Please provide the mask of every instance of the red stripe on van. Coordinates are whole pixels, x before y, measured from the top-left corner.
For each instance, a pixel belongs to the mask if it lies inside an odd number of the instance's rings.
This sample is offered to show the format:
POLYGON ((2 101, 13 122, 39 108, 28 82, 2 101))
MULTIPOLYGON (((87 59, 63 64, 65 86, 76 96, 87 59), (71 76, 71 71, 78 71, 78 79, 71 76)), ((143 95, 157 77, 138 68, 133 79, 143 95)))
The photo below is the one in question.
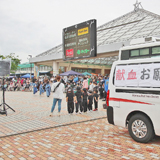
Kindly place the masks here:
POLYGON ((109 101, 119 101, 123 102, 136 103, 144 104, 153 105, 153 104, 139 101, 131 100, 127 99, 115 98, 109 98, 109 101))

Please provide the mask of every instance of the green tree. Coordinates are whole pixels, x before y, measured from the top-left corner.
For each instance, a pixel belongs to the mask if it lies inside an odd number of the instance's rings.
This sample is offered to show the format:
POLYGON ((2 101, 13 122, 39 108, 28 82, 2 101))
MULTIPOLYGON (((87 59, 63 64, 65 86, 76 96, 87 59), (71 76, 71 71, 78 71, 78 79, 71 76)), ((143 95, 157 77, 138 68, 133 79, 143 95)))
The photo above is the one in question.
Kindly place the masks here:
POLYGON ((10 53, 10 54, 5 56, 1 55, 0 54, 0 58, 5 59, 6 59, 10 58, 11 60, 11 73, 14 73, 18 68, 19 63, 20 65, 21 59, 20 61, 19 56, 16 56, 15 53, 10 53))
POLYGON ((0 59, 4 59, 6 58, 2 55, 0 55, 0 59))

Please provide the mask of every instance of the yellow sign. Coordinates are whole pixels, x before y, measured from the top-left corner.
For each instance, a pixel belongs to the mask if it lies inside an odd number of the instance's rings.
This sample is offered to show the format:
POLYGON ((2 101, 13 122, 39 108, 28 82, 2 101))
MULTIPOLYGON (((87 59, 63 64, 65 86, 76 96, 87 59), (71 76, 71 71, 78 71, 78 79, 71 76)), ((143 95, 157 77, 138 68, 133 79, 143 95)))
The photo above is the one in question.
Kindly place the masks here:
POLYGON ((78 36, 86 34, 88 34, 88 27, 84 27, 86 28, 79 29, 78 32, 78 36))

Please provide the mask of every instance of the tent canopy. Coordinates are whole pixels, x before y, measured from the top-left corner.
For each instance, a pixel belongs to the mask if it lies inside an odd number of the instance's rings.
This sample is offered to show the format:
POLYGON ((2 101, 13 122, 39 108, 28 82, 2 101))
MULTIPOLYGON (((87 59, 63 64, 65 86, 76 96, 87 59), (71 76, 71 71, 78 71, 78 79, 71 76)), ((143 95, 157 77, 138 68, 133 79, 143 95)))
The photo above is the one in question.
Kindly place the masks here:
POLYGON ((66 72, 65 72, 61 74, 60 75, 60 76, 64 76, 77 75, 84 75, 82 74, 71 70, 66 72))
POLYGON ((92 74, 87 72, 83 72, 85 73, 81 73, 86 76, 86 75, 90 75, 91 77, 92 74))
MULTIPOLYGON (((30 74, 26 74, 26 75, 21 76, 21 78, 30 78, 30 74)), ((31 77, 33 78, 35 76, 32 75, 31 77)))

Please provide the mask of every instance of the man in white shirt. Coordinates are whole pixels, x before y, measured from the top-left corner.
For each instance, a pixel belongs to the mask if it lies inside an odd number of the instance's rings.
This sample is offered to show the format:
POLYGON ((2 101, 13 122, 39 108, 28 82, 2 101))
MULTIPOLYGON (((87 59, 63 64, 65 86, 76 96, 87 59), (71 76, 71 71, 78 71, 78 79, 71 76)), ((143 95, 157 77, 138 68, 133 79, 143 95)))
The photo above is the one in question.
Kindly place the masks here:
POLYGON ((57 82, 53 83, 52 86, 51 91, 53 91, 53 104, 51 109, 51 113, 50 116, 53 116, 53 112, 55 108, 55 106, 58 100, 58 114, 60 117, 61 105, 62 100, 64 97, 64 93, 65 89, 64 84, 59 81, 61 80, 60 76, 57 76, 56 78, 57 82))

